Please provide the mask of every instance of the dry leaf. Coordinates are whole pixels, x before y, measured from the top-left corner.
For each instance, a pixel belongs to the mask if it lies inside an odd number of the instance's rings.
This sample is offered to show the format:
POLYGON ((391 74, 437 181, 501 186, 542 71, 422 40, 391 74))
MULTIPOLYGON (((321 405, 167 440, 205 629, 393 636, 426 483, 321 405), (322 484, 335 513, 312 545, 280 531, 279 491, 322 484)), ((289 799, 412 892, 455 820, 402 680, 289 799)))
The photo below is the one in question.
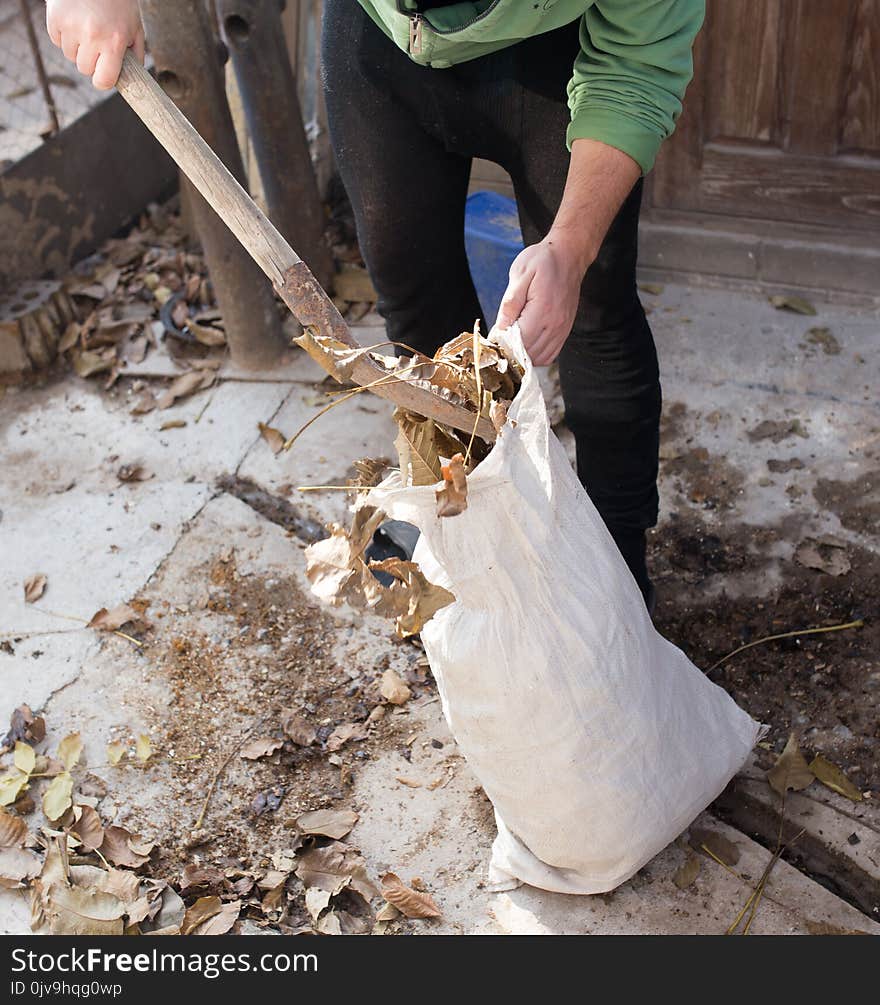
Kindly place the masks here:
POLYGON ((153 752, 150 737, 144 734, 140 734, 137 739, 135 749, 135 756, 140 762, 145 764, 150 758, 153 752))
POLYGON ((40 716, 35 716, 28 704, 23 704, 12 712, 10 729, 4 741, 7 746, 18 740, 25 740, 32 743, 38 743, 45 738, 45 720, 40 716))
POLYGON ((297 828, 302 834, 324 836, 338 840, 346 836, 354 826, 358 819, 358 813, 348 810, 319 810, 301 814, 296 820, 297 828))
POLYGON ((349 381, 354 367, 358 360, 371 352, 371 347, 361 347, 353 348, 331 336, 323 335, 310 325, 293 341, 302 348, 318 363, 340 383, 345 383, 349 381))
POLYGON ((366 864, 359 852, 340 841, 335 841, 323 847, 309 849, 297 856, 296 874, 307 888, 316 887, 328 891, 335 897, 344 888, 349 887, 357 892, 368 901, 379 892, 366 874, 366 864))
POLYGON ((305 906, 313 920, 317 922, 321 914, 328 906, 332 895, 330 891, 322 889, 318 887, 311 887, 306 890, 305 897, 305 906))
POLYGON ((816 308, 808 301, 802 297, 782 295, 775 295, 768 298, 769 302, 777 309, 781 309, 804 315, 813 316, 817 314, 816 308))
POLYGON ((378 484, 381 480, 382 476, 389 466, 388 458, 372 458, 366 457, 354 462, 354 467, 357 473, 356 477, 348 482, 352 487, 361 488, 369 488, 378 484))
POLYGON ((262 437, 272 451, 276 455, 283 450, 287 438, 277 429, 260 422, 258 428, 262 437))
POLYGON ((712 830, 692 826, 689 831, 689 840, 691 847, 698 851, 708 851, 727 865, 732 866, 738 863, 740 856, 740 851, 738 845, 720 833, 712 830))
POLYGON ((210 370, 193 369, 176 378, 157 401, 158 408, 162 410, 169 408, 178 400, 188 396, 202 389, 210 387, 216 379, 216 374, 210 370))
POLYGON ((188 424, 186 420, 180 419, 175 419, 173 420, 167 420, 160 425, 160 432, 174 429, 185 428, 188 424))
POLYGON ((814 777, 799 748, 795 734, 791 733, 785 747, 776 762, 767 774, 768 781, 771 786, 780 796, 784 796, 785 792, 790 789, 799 791, 809 786, 813 782, 814 777))
POLYGON ((108 743, 106 750, 109 763, 115 766, 120 762, 126 751, 126 747, 123 743, 117 742, 108 743))
POLYGON ((380 693, 385 700, 394 705, 401 705, 408 701, 412 694, 411 690, 394 669, 389 667, 384 673, 381 680, 380 693))
POLYGON ((15 745, 13 757, 13 763, 18 770, 29 775, 34 771, 36 763, 36 755, 32 747, 23 741, 17 741, 15 745))
POLYGON ((391 587, 385 588, 373 577, 362 582, 368 598, 370 608, 385 616, 396 618, 396 629, 399 636, 405 638, 419 633, 423 627, 437 612, 455 601, 454 595, 442 587, 429 582, 415 563, 394 557, 380 562, 371 562, 368 569, 389 573, 396 581, 391 587))
POLYGON ((190 321, 187 326, 188 330, 196 339, 199 343, 211 347, 225 346, 227 340, 224 332, 211 326, 200 324, 194 321, 190 321))
MULTIPOLYGON (((149 859, 149 850, 145 852, 143 847, 139 844, 140 840, 139 836, 132 834, 124 828, 119 826, 105 827, 104 839, 99 849, 100 853, 107 859, 115 865, 136 869, 145 864, 149 859)), ((152 848, 147 844, 146 849, 152 848)))
POLYGON ((135 415, 141 415, 150 413, 158 406, 152 390, 146 388, 140 395, 129 413, 135 415))
POLYGON ((381 877, 381 892, 385 899, 401 912, 406 918, 420 919, 441 917, 441 912, 429 893, 419 892, 408 887, 394 873, 388 872, 381 877))
POLYGON ((100 817, 94 808, 85 805, 80 807, 81 815, 78 821, 69 827, 68 831, 76 835, 80 840, 83 852, 87 853, 101 847, 104 840, 104 829, 100 817))
POLYGON ((63 765, 65 770, 69 771, 79 762, 83 749, 83 743, 79 733, 75 732, 67 736, 59 743, 57 751, 57 756, 63 765))
POLYGON ((240 755, 243 759, 250 760, 257 760, 263 757, 268 756, 280 749, 283 745, 284 741, 270 737, 259 737, 249 741, 240 749, 240 755))
POLYGON ((360 723, 343 723, 336 727, 328 737, 326 744, 326 749, 331 752, 338 750, 347 742, 361 740, 366 738, 368 734, 366 727, 360 723))
POLYGON ((8 889, 15 889, 26 885, 41 873, 42 863, 36 855, 29 850, 18 847, 2 847, 0 851, 0 887, 8 889))
POLYGON ((418 788, 422 787, 422 782, 403 776, 396 776, 396 780, 400 783, 411 788, 418 788))
POLYGON ((448 465, 442 466, 441 471, 444 482, 443 486, 435 491, 438 517, 450 517, 458 515, 467 509, 467 481, 463 455, 457 452, 451 459, 448 465))
POLYGON ((676 887, 680 889, 685 889, 693 884, 699 874, 701 866, 700 859, 695 855, 689 854, 683 864, 677 871, 673 877, 673 881, 676 887))
POLYGON ((24 844, 28 836, 28 829, 24 821, 20 818, 4 811, 0 811, 0 849, 19 847, 24 844))
POLYGON ((851 571, 851 563, 846 553, 847 543, 829 534, 819 538, 807 538, 798 546, 794 554, 794 560, 802 566, 836 576, 845 575, 851 571))
POLYGON ((29 779, 29 775, 14 769, 0 777, 0 807, 12 805, 19 797, 23 789, 28 785, 29 779))
POLYGON ((201 897, 187 909, 181 927, 182 935, 221 935, 226 933, 233 927, 240 913, 241 903, 237 901, 224 904, 218 896, 201 897))
POLYGON ((281 727, 285 735, 295 744, 299 746, 309 746, 317 740, 317 732, 315 728, 293 710, 284 710, 281 717, 281 727))
POLYGON ((56 884, 49 891, 45 909, 53 935, 122 935, 124 926, 122 920, 126 908, 119 899, 110 894, 99 891, 56 884))
POLYGON ((110 632, 119 630, 124 625, 141 619, 141 614, 128 604, 122 604, 110 610, 103 608, 94 614, 86 627, 110 632))
POLYGON ((431 485, 442 480, 442 466, 436 441, 436 426, 433 419, 426 419, 399 408, 392 414, 399 427, 399 432, 395 442, 403 484, 408 486, 431 485))
POLYGON ((42 597, 45 591, 48 580, 45 574, 40 573, 32 576, 24 581, 24 589, 25 601, 28 603, 34 603, 42 597))
POLYGON ((809 765, 809 770, 815 778, 828 788, 854 802, 861 802, 863 798, 862 793, 844 773, 843 771, 820 755, 817 755, 809 765))
POLYGON ((72 805, 72 795, 73 781, 69 772, 65 771, 54 778, 43 794, 42 804, 43 812, 49 821, 58 821, 72 805))
POLYGON ((508 421, 508 410, 510 402, 499 400, 493 400, 490 406, 489 413, 490 419, 497 434, 500 436, 505 425, 508 421))

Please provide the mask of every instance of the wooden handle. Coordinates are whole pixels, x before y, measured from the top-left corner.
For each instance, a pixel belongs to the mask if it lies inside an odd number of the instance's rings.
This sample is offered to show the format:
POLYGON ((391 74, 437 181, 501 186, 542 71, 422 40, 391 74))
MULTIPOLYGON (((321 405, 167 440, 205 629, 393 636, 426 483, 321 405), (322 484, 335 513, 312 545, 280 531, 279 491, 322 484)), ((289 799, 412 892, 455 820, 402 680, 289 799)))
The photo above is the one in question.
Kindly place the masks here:
MULTIPOLYGON (((181 112, 129 50, 125 55, 117 87, 122 96, 195 187, 225 223, 264 272, 296 318, 304 327, 310 325, 353 348, 360 347, 335 306, 310 271, 181 112)), ((474 427, 474 414, 423 387, 400 381, 389 381, 370 390, 404 408, 470 433, 474 427)), ((366 355, 359 358, 352 371, 352 379, 363 387, 386 375, 385 370, 366 355)), ((481 418, 477 424, 477 433, 486 440, 495 440, 495 429, 488 420, 481 418)))

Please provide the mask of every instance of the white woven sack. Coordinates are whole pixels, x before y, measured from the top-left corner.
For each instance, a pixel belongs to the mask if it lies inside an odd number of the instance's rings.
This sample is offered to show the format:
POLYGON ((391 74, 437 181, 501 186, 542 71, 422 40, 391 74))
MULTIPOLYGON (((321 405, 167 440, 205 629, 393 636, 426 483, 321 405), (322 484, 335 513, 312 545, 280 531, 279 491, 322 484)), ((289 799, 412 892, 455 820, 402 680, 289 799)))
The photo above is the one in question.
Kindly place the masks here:
POLYGON ((425 626, 422 637, 452 734, 494 806, 498 832, 488 876, 494 889, 510 889, 522 882, 551 891, 582 894, 605 892, 621 884, 677 836, 720 793, 745 760, 763 729, 654 629, 634 580, 549 425, 540 388, 516 327, 491 336, 522 362, 525 377, 495 448, 468 478, 468 508, 461 516, 439 519, 433 486, 403 487, 396 473, 372 491, 368 500, 394 518, 414 523, 422 532, 414 557, 429 580, 448 588, 457 598, 425 626))

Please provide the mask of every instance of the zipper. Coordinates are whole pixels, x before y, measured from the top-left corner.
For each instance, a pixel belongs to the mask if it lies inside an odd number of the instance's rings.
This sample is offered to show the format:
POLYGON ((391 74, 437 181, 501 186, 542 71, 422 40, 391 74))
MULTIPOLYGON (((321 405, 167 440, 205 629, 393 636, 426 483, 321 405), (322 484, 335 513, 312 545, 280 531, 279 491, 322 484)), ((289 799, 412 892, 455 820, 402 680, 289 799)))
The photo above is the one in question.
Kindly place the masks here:
POLYGON ((420 13, 410 15, 409 23, 409 54, 414 55, 421 54, 423 42, 423 24, 424 18, 420 13))

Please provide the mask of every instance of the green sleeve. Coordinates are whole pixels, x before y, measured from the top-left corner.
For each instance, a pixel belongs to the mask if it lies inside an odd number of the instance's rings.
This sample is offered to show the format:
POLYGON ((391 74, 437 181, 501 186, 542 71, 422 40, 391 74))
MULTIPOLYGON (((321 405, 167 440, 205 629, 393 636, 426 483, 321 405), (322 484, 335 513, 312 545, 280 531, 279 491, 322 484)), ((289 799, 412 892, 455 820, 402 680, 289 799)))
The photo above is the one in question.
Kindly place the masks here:
POLYGON ((671 134, 681 110, 683 94, 693 74, 692 46, 705 14, 705 0, 597 0, 584 14, 580 28, 581 50, 576 59, 567 95, 572 118, 567 135, 568 147, 577 138, 593 138, 624 151, 640 165, 644 174, 651 169, 662 141, 671 134))

